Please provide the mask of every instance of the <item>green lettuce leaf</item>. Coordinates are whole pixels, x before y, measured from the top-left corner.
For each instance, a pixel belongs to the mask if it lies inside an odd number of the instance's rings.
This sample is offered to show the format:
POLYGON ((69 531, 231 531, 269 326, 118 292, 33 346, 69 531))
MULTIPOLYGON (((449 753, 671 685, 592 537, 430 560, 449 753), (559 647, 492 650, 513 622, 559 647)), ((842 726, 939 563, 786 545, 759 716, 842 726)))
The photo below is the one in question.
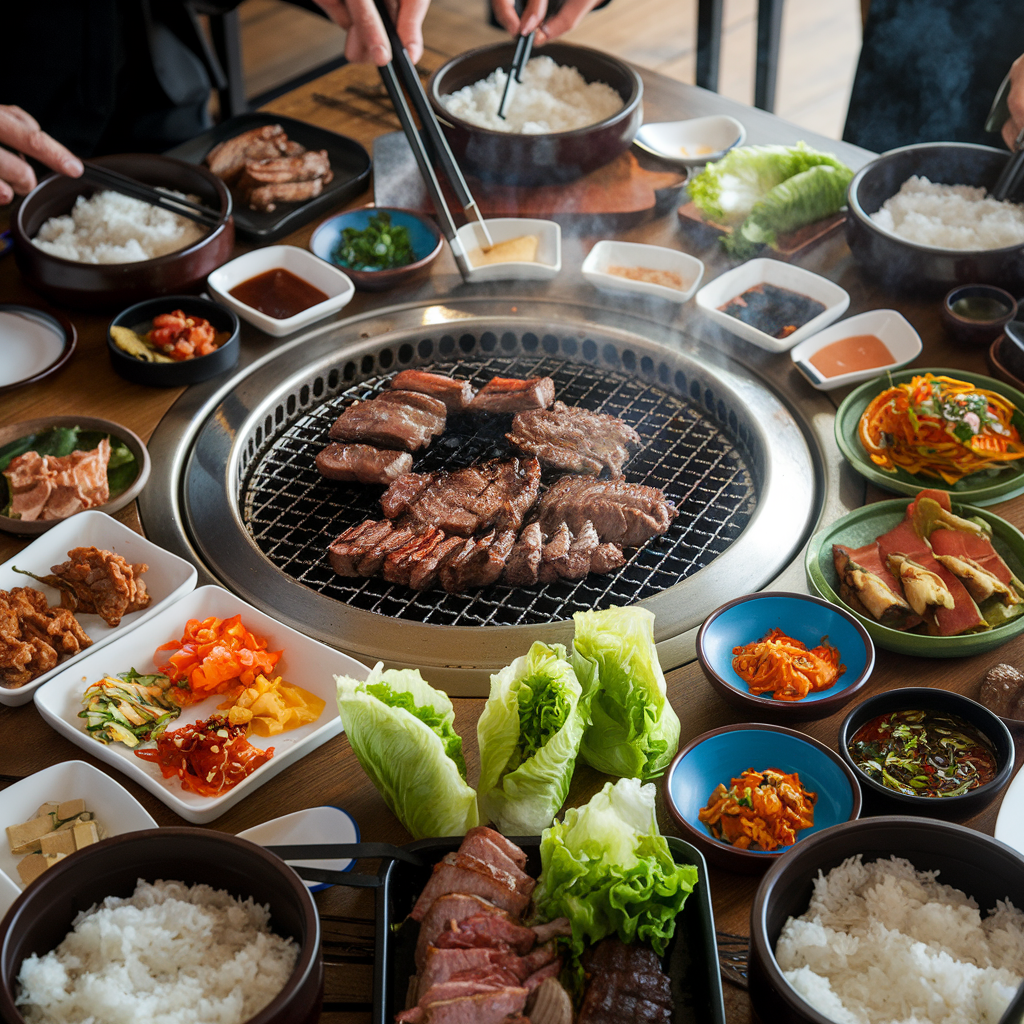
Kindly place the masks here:
POLYGON ((528 653, 491 677, 490 695, 477 727, 481 766, 478 789, 482 819, 490 819, 498 830, 509 835, 533 835, 550 825, 568 794, 579 747, 587 721, 587 694, 596 682, 596 666, 582 658, 567 661, 565 646, 534 642, 528 653))
POLYGON ((568 809, 561 824, 557 822, 542 833, 540 849, 542 869, 534 894, 535 908, 541 921, 566 916, 572 925, 571 947, 574 973, 580 973, 578 959, 587 946, 615 933, 626 944, 638 939, 651 945, 658 954, 663 956, 674 932, 676 917, 698 880, 697 866, 676 863, 664 837, 658 831, 655 807, 655 785, 622 778, 614 784, 610 782, 583 807, 568 809))
POLYGON ((355 755, 389 807, 415 838, 461 835, 479 823, 475 790, 467 785, 461 739, 453 728, 454 710, 446 694, 430 686, 416 670, 385 670, 379 662, 364 682, 347 676, 335 676, 339 713, 355 755))
POLYGON ((665 770, 677 751, 681 724, 667 698, 665 681, 654 643, 653 629, 654 615, 643 608, 614 608, 576 613, 574 647, 578 654, 596 662, 599 681, 590 703, 591 724, 586 730, 580 749, 581 758, 597 770, 613 775, 646 779, 656 776, 665 770))

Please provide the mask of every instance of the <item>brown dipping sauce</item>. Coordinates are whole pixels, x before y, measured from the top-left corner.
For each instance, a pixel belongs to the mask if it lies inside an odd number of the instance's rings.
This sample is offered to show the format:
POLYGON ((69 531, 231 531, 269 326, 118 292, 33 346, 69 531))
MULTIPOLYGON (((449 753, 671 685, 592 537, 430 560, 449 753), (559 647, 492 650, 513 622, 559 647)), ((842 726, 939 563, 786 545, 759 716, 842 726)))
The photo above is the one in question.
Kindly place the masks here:
POLYGON ((826 378, 831 378, 854 372, 884 366, 893 362, 893 356, 884 343, 876 335, 858 335, 845 338, 825 346, 816 352, 808 361, 826 378))
POLYGON ((229 294, 241 302, 266 315, 278 319, 286 319, 329 299, 328 295, 308 282, 284 268, 275 268, 255 276, 230 289, 229 294))

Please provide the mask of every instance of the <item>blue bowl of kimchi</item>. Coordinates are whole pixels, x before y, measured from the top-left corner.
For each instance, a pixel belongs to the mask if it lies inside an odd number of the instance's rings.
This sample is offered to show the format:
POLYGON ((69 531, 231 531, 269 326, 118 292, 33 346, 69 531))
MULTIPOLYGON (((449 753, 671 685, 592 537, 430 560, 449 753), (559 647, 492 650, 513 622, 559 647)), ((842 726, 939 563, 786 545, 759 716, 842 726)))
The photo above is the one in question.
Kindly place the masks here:
MULTIPOLYGON (((873 671, 875 660, 874 645, 867 631, 851 613, 819 598, 794 593, 765 592, 745 596, 725 604, 709 615, 699 630, 696 645, 698 658, 705 676, 711 685, 727 703, 759 720, 796 722, 825 718, 842 708, 862 689, 873 671), (787 700, 778 696, 784 689, 755 693, 734 666, 736 648, 749 647, 765 639, 772 630, 780 630, 785 636, 803 646, 812 655, 824 645, 836 649, 843 671, 827 689, 811 690, 797 699, 786 689, 787 700)), ((801 657, 798 647, 785 644, 786 653, 793 657, 801 657)))
POLYGON ((791 729, 759 723, 746 723, 714 729, 695 738, 679 752, 668 771, 663 785, 666 805, 687 839, 699 848, 709 861, 730 870, 752 873, 765 869, 795 844, 791 843, 768 851, 755 845, 744 849, 715 837, 710 828, 698 816, 720 784, 728 789, 732 780, 751 768, 761 773, 770 768, 789 775, 796 774, 803 789, 813 795, 813 824, 795 831, 795 843, 827 828, 860 817, 862 797, 856 776, 837 753, 815 739, 791 729))

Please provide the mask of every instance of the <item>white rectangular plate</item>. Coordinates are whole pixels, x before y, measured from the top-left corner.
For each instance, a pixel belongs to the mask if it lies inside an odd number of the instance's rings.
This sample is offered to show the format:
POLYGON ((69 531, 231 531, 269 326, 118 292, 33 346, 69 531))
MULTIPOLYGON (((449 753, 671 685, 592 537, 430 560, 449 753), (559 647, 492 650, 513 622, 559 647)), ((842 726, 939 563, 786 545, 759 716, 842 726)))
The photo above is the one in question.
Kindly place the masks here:
POLYGON ((197 576, 196 568, 181 558, 162 549, 104 512, 89 510, 68 518, 40 536, 10 560, 0 565, 0 589, 7 590, 17 587, 29 587, 43 591, 51 605, 60 604, 60 592, 14 571, 14 566, 44 576, 49 575, 52 566, 67 560, 68 551, 76 547, 93 546, 119 554, 131 564, 145 563, 150 567, 142 578, 152 598, 148 607, 123 617, 118 627, 110 627, 96 614, 80 614, 76 616, 82 627, 93 642, 92 646, 19 688, 0 687, 0 704, 21 705, 31 700, 35 690, 51 678, 157 614, 173 602, 194 589, 197 576))
MULTIPOLYGON (((0 871, 11 878, 19 892, 21 888, 17 865, 24 855, 13 855, 6 839, 5 828, 32 819, 40 806, 46 802, 84 799, 87 808, 104 827, 106 837, 157 827, 155 820, 127 790, 107 774, 86 762, 75 760, 54 765, 38 772, 3 790, 0 796, 0 871)), ((3 891, 0 889, 0 917, 6 912, 3 902, 3 891)))
MULTIPOLYGON (((86 657, 35 692, 35 702, 42 716, 54 729, 143 786, 184 819, 197 825, 212 821, 290 765, 343 730, 336 704, 335 674, 366 678, 367 668, 350 657, 309 638, 270 617, 218 586, 207 586, 198 589, 119 640, 86 657), (317 721, 272 737, 249 736, 249 742, 262 749, 275 748, 271 759, 234 787, 215 797, 205 797, 183 790, 178 778, 164 779, 157 765, 139 758, 123 743, 104 745, 86 733, 84 720, 78 717, 85 688, 105 674, 121 673, 133 668, 143 674, 157 670, 154 654, 158 646, 180 638, 188 619, 227 618, 241 613, 242 623, 256 635, 267 638, 269 651, 284 651, 274 671, 288 682, 314 693, 327 703, 317 721)), ((218 695, 185 709, 167 731, 209 718, 227 698, 218 695)), ((173 652, 162 652, 161 659, 173 652)))

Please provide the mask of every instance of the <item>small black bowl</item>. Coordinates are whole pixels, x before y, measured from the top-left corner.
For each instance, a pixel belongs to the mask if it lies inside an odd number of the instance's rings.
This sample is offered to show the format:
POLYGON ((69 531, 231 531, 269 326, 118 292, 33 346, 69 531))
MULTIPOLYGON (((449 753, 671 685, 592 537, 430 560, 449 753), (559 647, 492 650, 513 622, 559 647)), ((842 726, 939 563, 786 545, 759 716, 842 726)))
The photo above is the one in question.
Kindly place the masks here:
POLYGON ((991 285, 973 284, 954 288, 945 296, 941 313, 948 332, 956 341, 971 345, 988 345, 1003 333, 1004 328, 1017 314, 1018 303, 1008 291, 991 285), (982 315, 968 315, 962 310, 957 310, 957 304, 972 301, 978 304, 985 303, 984 307, 977 311, 982 315))
POLYGON ((127 353, 116 345, 108 327, 107 346, 113 368, 122 377, 134 383, 159 387, 180 387, 204 381, 236 367, 240 354, 240 321, 235 313, 210 300, 193 296, 174 295, 143 301, 127 308, 111 322, 110 327, 127 327, 141 334, 150 328, 152 319, 158 315, 180 309, 187 315, 208 320, 217 332, 229 332, 230 338, 212 353, 187 360, 165 363, 146 362, 127 353))
POLYGON ((866 810, 879 809, 883 813, 908 813, 940 818, 963 818, 978 813, 998 796, 1009 782, 1014 767, 1014 741, 1006 725, 992 712, 979 703, 954 692, 926 687, 907 687, 878 694, 860 703, 848 713, 839 730, 838 747, 840 754, 852 769, 862 788, 866 810), (997 773, 991 781, 960 796, 942 797, 922 797, 903 794, 888 788, 866 775, 855 763, 848 749, 848 745, 858 730, 875 717, 902 710, 932 710, 955 714, 977 728, 990 741, 996 757, 997 773))

